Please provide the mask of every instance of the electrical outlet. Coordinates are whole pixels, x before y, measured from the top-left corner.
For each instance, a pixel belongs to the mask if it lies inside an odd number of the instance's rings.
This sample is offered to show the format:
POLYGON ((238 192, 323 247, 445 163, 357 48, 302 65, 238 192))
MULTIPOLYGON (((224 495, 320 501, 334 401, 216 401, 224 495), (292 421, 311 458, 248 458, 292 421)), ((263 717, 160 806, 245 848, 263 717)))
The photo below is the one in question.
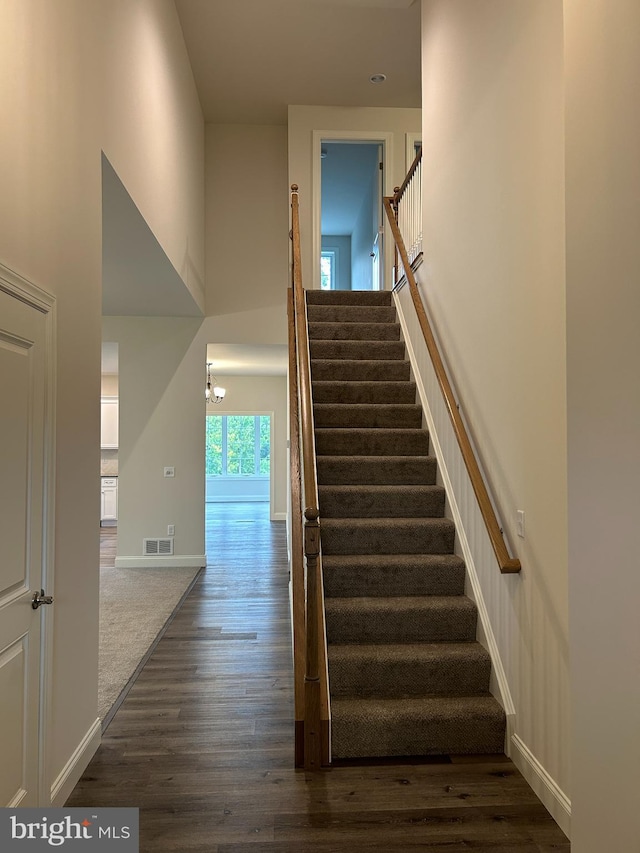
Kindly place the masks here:
POLYGON ((168 524, 167 527, 167 536, 171 536, 175 535, 175 525, 173 524, 168 524))
POLYGON ((518 510, 516 514, 516 531, 518 536, 524 539, 525 537, 525 514, 523 510, 518 510))
POLYGON ((175 468, 172 466, 167 466, 169 467, 164 467, 164 477, 167 478, 171 478, 175 477, 175 468))

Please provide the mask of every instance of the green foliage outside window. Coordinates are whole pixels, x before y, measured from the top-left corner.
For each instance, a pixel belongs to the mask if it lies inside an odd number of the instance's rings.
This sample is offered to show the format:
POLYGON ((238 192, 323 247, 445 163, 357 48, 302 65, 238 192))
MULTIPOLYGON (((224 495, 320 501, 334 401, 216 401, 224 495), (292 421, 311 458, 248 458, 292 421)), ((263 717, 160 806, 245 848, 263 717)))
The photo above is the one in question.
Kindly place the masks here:
POLYGON ((218 476, 222 475, 223 450, 222 431, 222 416, 206 416, 206 475, 211 476, 218 476))
POLYGON ((270 472, 270 416, 236 415, 207 415, 206 420, 206 475, 211 476, 231 476, 256 475, 268 476, 270 472))
POLYGON ((270 472, 270 416, 262 416, 259 418, 260 424, 260 448, 259 461, 260 469, 259 473, 262 475, 268 475, 270 472))

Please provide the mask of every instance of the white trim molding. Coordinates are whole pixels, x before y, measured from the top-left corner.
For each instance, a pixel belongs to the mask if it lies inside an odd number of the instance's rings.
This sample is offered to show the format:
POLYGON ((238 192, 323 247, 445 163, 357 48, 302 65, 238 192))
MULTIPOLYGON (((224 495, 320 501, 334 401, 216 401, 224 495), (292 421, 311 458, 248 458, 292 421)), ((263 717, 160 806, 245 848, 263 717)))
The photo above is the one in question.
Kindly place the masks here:
POLYGON ((202 554, 200 555, 144 556, 119 556, 115 558, 115 568, 123 569, 144 568, 202 568, 206 566, 206 555, 202 554))
POLYGON ((51 786, 50 793, 50 802, 53 807, 62 807, 70 795, 101 743, 101 720, 97 717, 51 786))
POLYGON ((571 824, 571 802, 569 798, 516 733, 511 736, 511 758, 530 786, 558 824, 567 837, 570 838, 571 824))

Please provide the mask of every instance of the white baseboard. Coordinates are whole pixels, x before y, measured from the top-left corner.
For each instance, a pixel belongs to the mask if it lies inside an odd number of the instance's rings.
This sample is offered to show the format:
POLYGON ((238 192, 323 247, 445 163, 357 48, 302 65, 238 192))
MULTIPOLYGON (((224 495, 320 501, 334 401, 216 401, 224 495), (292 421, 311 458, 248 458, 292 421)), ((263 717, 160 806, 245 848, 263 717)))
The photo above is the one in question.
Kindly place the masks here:
POLYGON ((101 743, 101 720, 97 718, 71 756, 51 787, 51 806, 56 807, 62 807, 70 795, 101 743))
POLYGON ((145 556, 124 556, 115 558, 115 568, 201 568, 206 566, 206 555, 201 555, 145 556))
POLYGON ((518 735, 514 734, 511 739, 511 759, 518 768, 530 786, 558 824, 567 837, 570 838, 571 822, 571 801, 518 735))
POLYGON ((286 521, 287 519, 287 513, 285 512, 276 512, 271 515, 271 521, 286 521))

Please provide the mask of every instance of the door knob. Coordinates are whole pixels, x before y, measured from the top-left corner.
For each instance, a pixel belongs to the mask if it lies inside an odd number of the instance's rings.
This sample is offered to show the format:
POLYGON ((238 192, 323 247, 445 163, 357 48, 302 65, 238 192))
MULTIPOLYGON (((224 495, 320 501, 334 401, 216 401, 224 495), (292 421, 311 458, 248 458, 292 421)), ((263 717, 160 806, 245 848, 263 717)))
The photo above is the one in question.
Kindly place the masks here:
POLYGON ((53 603, 53 596, 45 596, 43 588, 39 592, 36 591, 33 595, 32 600, 32 607, 35 611, 42 605, 48 605, 53 603))

